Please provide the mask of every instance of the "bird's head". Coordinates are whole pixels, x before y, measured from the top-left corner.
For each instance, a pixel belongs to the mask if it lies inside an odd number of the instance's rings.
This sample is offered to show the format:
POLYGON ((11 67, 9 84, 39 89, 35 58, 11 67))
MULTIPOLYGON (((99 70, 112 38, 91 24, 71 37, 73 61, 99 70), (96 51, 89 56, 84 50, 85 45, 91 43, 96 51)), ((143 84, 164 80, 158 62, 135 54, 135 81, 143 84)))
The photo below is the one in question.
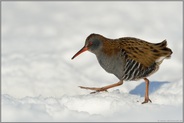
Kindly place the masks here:
POLYGON ((73 59, 80 54, 88 50, 89 51, 95 54, 99 52, 101 50, 102 46, 102 42, 103 36, 102 36, 98 34, 93 34, 89 35, 86 39, 84 47, 75 54, 72 58, 73 59))

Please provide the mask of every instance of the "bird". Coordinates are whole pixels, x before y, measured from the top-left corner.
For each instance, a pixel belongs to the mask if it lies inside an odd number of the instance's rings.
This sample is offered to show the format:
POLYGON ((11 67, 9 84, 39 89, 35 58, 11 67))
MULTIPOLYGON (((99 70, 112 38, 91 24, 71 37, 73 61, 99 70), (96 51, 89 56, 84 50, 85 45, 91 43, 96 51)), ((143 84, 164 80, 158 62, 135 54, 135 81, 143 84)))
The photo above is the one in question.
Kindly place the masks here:
POLYGON ((103 36, 103 35, 92 33, 86 38, 84 46, 70 59, 73 59, 83 52, 88 51, 96 55, 98 61, 101 67, 107 72, 115 75, 119 80, 119 82, 109 85, 102 87, 89 87, 79 86, 80 88, 85 89, 93 90, 94 91, 90 93, 95 93, 103 91, 107 91, 108 89, 122 85, 124 81, 136 81, 142 79, 144 79, 146 85, 145 90, 144 100, 142 104, 150 102, 152 102, 149 97, 149 81, 148 77, 158 71, 160 65, 163 61, 164 59, 168 59, 170 58, 172 53, 173 53, 171 49, 167 47, 167 41, 165 40, 159 43, 151 43, 147 41, 138 38, 132 37, 125 37, 114 39, 108 38, 103 36))

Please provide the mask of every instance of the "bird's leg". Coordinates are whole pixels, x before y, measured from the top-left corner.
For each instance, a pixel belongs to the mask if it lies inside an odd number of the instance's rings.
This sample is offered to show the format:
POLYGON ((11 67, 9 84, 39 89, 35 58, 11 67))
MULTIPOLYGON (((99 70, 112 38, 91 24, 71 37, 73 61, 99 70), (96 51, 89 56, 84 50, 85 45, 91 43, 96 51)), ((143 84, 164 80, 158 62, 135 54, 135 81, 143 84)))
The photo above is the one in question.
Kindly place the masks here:
POLYGON ((149 98, 149 80, 146 78, 144 78, 146 84, 145 95, 145 101, 141 103, 143 104, 146 103, 148 103, 149 101, 152 102, 149 98))
POLYGON ((96 90, 94 92, 90 92, 92 93, 90 94, 102 91, 108 91, 106 90, 114 87, 119 86, 123 84, 123 81, 120 81, 114 84, 109 85, 102 87, 98 88, 94 87, 88 87, 78 86, 83 89, 96 90))

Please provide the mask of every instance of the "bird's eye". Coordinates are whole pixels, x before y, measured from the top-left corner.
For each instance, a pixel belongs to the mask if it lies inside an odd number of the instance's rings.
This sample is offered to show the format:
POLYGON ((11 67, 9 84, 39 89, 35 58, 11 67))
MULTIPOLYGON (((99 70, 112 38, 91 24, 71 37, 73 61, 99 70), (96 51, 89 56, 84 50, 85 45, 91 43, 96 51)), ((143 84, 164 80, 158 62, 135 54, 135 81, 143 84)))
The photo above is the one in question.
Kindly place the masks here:
POLYGON ((92 45, 93 43, 91 41, 88 43, 88 47, 92 45))

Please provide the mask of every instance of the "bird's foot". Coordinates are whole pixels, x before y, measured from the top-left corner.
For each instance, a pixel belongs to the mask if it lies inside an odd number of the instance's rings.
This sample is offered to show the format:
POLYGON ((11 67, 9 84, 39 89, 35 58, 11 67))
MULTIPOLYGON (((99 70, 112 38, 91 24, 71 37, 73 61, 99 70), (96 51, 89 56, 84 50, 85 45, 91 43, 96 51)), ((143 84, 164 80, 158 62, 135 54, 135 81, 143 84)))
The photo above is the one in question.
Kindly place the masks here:
POLYGON ((104 91, 108 92, 107 91, 107 89, 103 87, 99 88, 93 87, 88 87, 78 86, 82 89, 85 89, 94 90, 96 91, 89 93, 92 94, 99 92, 104 91))
POLYGON ((144 104, 149 102, 153 103, 152 102, 149 98, 145 98, 145 101, 141 103, 144 104))

